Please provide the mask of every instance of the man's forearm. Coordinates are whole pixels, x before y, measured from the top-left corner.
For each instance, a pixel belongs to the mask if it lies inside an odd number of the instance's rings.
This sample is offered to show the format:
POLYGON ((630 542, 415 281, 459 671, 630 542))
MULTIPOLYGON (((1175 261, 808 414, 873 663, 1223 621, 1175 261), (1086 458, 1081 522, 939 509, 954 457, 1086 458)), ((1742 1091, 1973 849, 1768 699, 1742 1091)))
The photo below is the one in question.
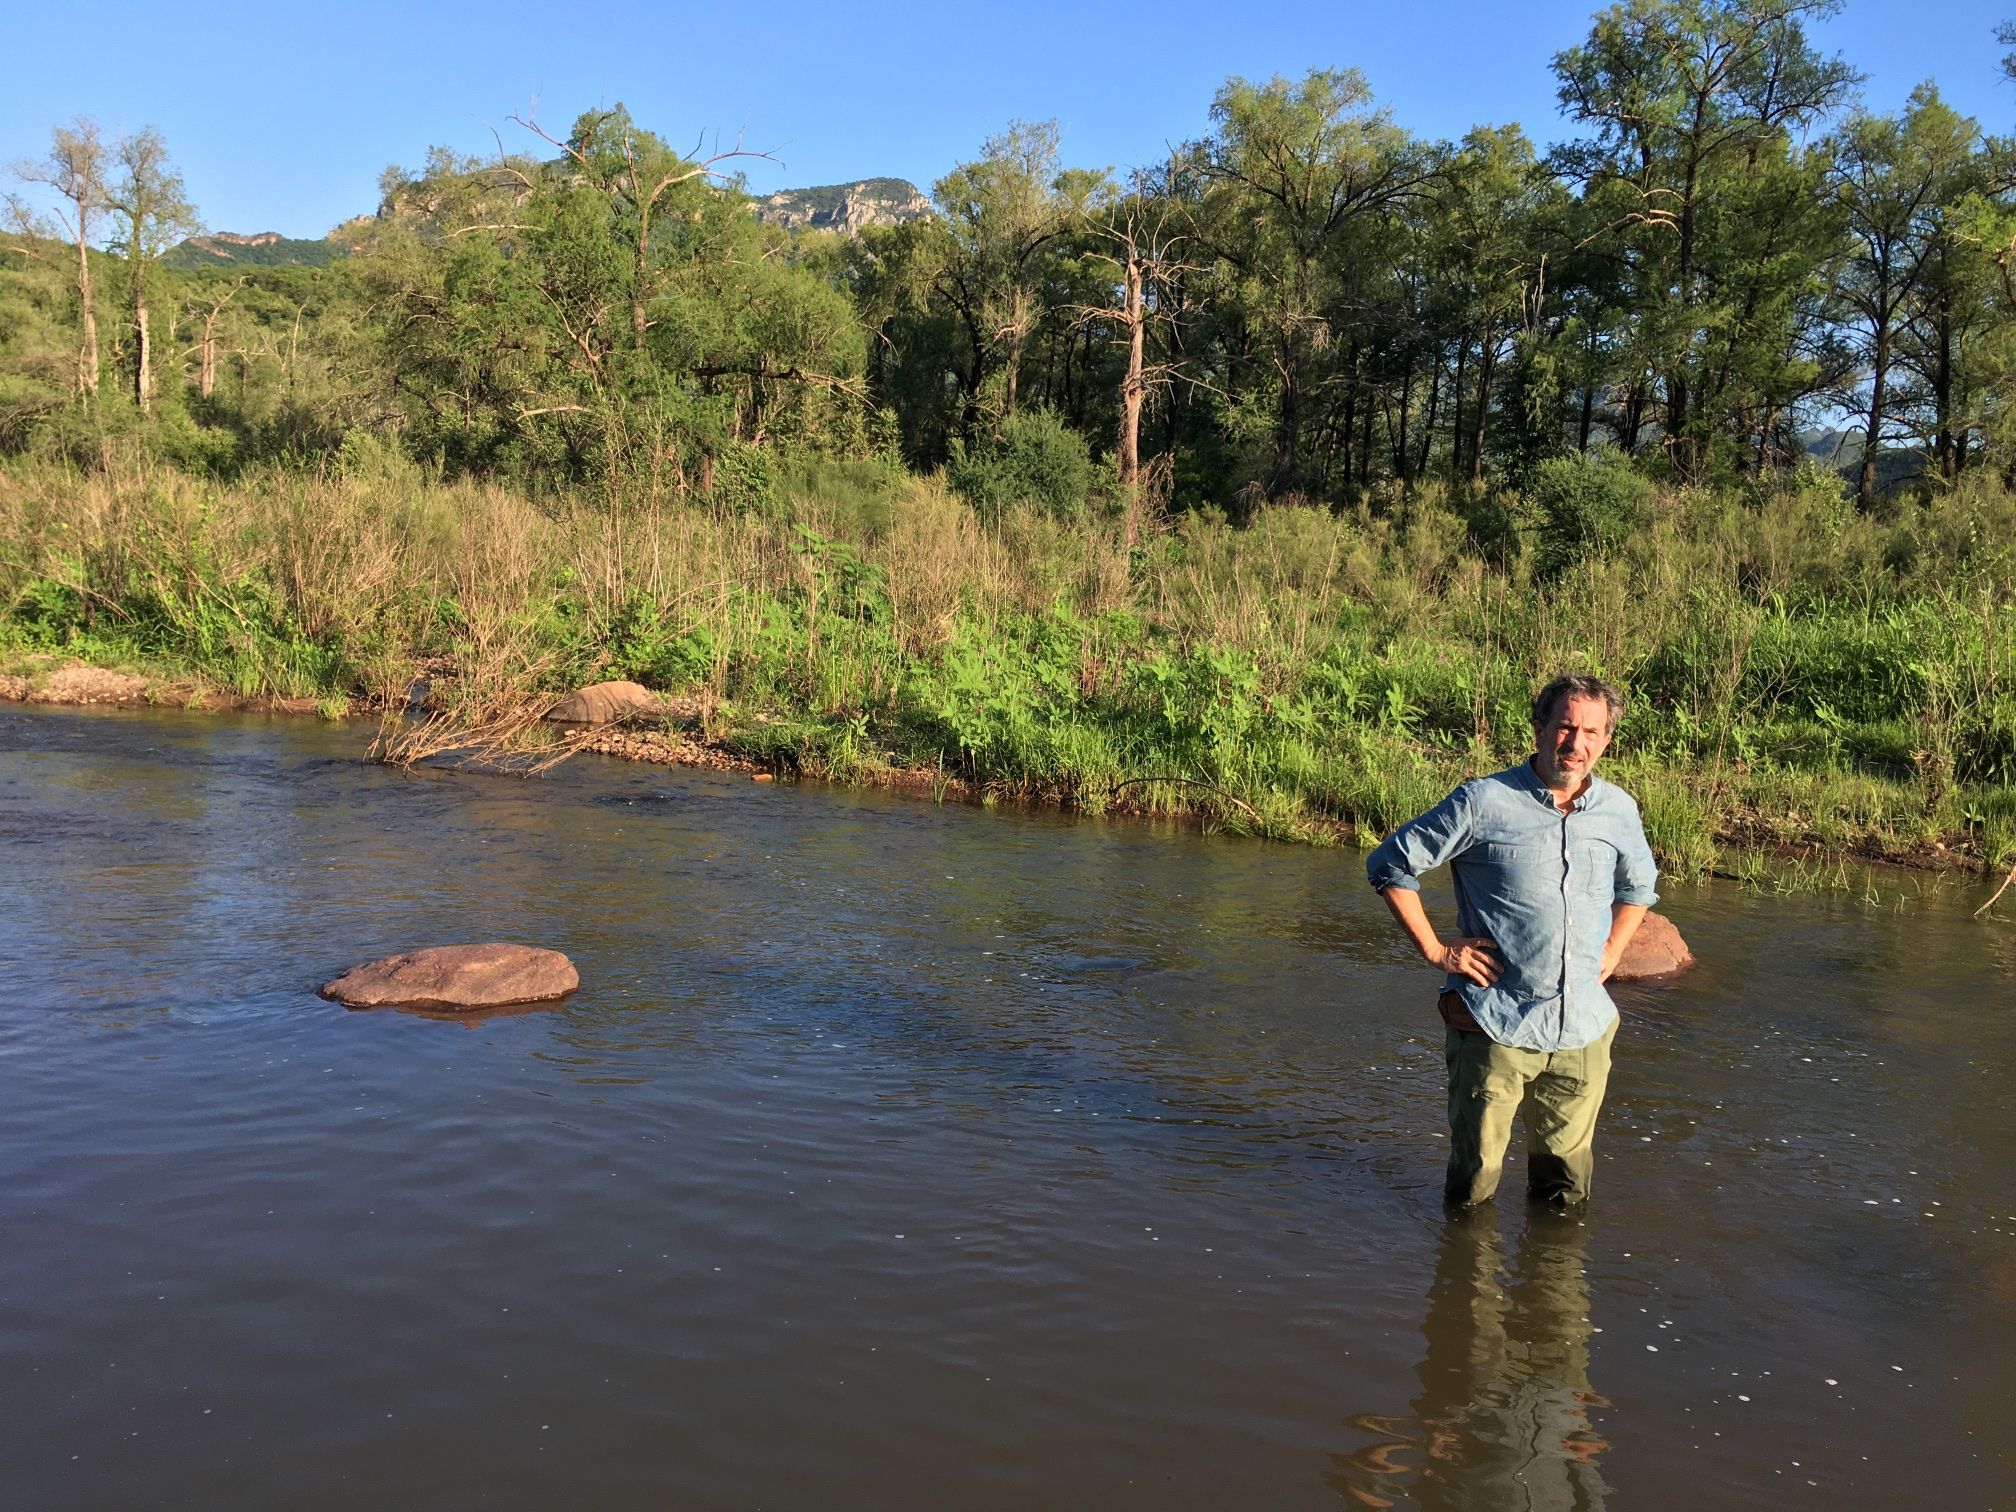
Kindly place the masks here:
POLYGON ((1399 886, 1390 886, 1379 891, 1390 911, 1427 963, 1442 971, 1462 977, 1481 986, 1491 986, 1503 969, 1496 945, 1486 937, 1462 937, 1451 943, 1444 943, 1428 920, 1418 890, 1399 886))
POLYGON ((1615 970, 1629 944, 1649 910, 1646 905, 1617 903, 1612 907, 1612 925, 1603 953, 1599 979, 1606 980, 1615 970))
POLYGON ((1414 944, 1424 960, 1436 964, 1440 963, 1443 951, 1439 937, 1428 919, 1418 891, 1409 887, 1393 886, 1381 890, 1380 895, 1403 930, 1414 944))

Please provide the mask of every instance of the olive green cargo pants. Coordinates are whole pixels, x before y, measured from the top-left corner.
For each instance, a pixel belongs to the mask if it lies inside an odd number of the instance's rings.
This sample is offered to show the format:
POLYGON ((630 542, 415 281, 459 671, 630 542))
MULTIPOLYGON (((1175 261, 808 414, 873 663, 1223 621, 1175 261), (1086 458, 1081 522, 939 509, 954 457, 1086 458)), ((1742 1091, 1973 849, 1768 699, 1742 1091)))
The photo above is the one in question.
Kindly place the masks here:
POLYGON ((1606 1091, 1615 1023, 1598 1040, 1577 1049, 1547 1052, 1506 1047, 1477 1031, 1446 1030, 1445 1055, 1449 1078, 1450 1153, 1445 1189, 1446 1201, 1463 1206, 1489 1201, 1498 1186, 1515 1114, 1524 1104, 1528 1141, 1528 1196, 1564 1208, 1587 1200, 1593 1179, 1593 1139, 1597 1117, 1606 1091))

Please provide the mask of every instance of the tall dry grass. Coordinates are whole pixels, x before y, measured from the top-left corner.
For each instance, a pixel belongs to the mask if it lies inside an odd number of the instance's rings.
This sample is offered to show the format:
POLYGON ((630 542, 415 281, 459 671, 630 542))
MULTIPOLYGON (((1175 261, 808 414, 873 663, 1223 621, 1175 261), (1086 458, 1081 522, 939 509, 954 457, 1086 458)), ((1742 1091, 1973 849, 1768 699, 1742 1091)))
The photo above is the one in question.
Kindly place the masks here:
MULTIPOLYGON (((159 467, 90 474, 43 466, 0 470, 0 654, 50 651, 198 672, 245 692, 369 695, 394 706, 420 670, 452 665, 474 721, 615 671, 701 692, 724 734, 755 754, 846 775, 888 760, 949 762, 976 780, 1098 807, 1119 782, 1153 772, 1232 793, 1222 817, 1286 833, 1340 819, 1380 828, 1464 774, 1523 750, 1528 691, 1563 666, 1601 671, 1641 695, 1612 760, 1640 789, 1664 852, 1698 868, 1732 837, 1902 850, 1940 838, 1994 860, 2016 848, 2016 611, 2016 499, 1991 484, 1865 516, 1811 477, 1766 490, 1671 493, 1623 546, 1542 578, 1528 552, 1491 555, 1474 543, 1477 502, 1428 491, 1339 514, 1290 502, 1262 508, 1241 528, 1210 517, 1160 518, 1136 498, 1115 514, 1069 525, 1025 506, 989 525, 933 478, 804 478, 790 509, 738 514, 648 493, 634 507, 584 495, 541 500, 392 465, 341 478, 276 471, 223 487, 159 467)), ((1182 784, 1165 784, 1154 801, 1189 806, 1182 784)), ((1516 497, 1490 503, 1520 522, 1516 497)))

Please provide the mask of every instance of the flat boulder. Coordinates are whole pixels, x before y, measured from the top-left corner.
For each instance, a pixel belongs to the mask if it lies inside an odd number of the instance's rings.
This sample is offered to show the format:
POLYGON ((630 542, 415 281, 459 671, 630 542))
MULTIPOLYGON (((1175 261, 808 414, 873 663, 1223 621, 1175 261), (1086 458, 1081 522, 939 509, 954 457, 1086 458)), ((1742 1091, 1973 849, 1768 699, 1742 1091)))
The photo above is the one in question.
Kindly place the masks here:
POLYGON ((1676 928, 1670 921, 1656 913, 1648 913, 1640 924, 1611 979, 1617 981, 1639 981, 1659 979, 1676 975, 1694 963, 1694 957, 1676 928))
POLYGON ((659 696, 635 682, 617 680, 596 684, 577 690, 555 704, 543 717, 548 721, 595 726, 620 723, 633 718, 654 718, 663 716, 665 706, 659 696))
POLYGON ((483 943, 423 949, 358 966, 324 985, 319 995, 351 1008, 394 1007, 463 1011, 556 1000, 578 988, 578 975, 569 958, 560 952, 509 943, 483 943))

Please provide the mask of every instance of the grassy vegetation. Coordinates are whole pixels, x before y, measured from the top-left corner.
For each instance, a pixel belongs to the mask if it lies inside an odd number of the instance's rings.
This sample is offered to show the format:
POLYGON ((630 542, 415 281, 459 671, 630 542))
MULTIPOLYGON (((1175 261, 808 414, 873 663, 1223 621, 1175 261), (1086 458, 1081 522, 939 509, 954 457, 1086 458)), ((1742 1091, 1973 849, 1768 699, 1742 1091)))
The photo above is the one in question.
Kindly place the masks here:
POLYGON ((775 491, 788 504, 732 511, 678 503, 641 487, 621 506, 600 495, 529 499, 477 483, 440 483, 391 455, 358 454, 340 476, 277 472, 224 485, 143 465, 85 474, 42 463, 0 472, 0 664, 55 651, 101 665, 200 676, 241 695, 398 697, 424 659, 448 659, 469 696, 557 691, 608 675, 701 695, 711 736, 754 758, 841 781, 870 781, 893 766, 938 767, 1001 795, 1105 810, 1118 783, 1146 776, 1121 801, 1286 837, 1375 836, 1429 804, 1458 779, 1524 753, 1529 688, 1561 667, 1590 668, 1623 683, 1636 700, 1607 767, 1638 796, 1663 863, 1681 873, 1715 867, 1730 845, 1802 844, 1828 856, 1953 852, 1992 866, 2016 857, 2016 498, 1985 484, 1860 515, 1830 477, 1806 474, 1749 492, 1606 492, 1597 461, 1536 479, 1527 496, 1372 495, 1354 511, 1268 506, 1240 529, 1207 514, 1162 522, 1136 502, 1068 520, 1023 503, 983 516, 940 482, 871 461, 806 467, 775 491))

